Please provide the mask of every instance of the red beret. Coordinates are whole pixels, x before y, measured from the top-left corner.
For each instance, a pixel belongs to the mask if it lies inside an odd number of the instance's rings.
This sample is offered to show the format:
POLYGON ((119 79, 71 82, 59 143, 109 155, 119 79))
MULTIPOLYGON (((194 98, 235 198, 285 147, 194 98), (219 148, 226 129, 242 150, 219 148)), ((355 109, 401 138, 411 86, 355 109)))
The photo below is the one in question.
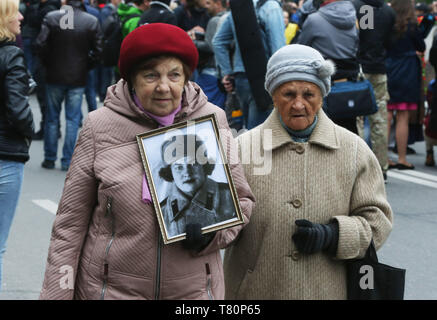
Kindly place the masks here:
POLYGON ((121 44, 120 55, 118 64, 121 76, 123 79, 127 80, 130 69, 138 63, 148 57, 157 56, 164 54, 171 54, 178 57, 189 66, 193 72, 197 66, 199 56, 197 49, 192 40, 185 31, 178 27, 173 25, 162 23, 152 23, 137 28, 127 35, 121 44))

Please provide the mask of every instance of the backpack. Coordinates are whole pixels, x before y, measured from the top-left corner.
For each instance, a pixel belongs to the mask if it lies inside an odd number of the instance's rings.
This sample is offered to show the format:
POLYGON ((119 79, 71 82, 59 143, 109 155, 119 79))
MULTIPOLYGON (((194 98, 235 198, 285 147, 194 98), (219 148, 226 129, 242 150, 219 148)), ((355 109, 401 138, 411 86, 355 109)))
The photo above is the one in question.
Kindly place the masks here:
POLYGON ((103 35, 103 40, 102 61, 104 66, 108 67, 113 66, 117 66, 120 52, 121 44, 123 40, 122 31, 123 26, 129 19, 141 16, 138 14, 132 14, 127 16, 122 19, 118 16, 117 12, 115 12, 107 18, 103 23, 102 27, 103 35))

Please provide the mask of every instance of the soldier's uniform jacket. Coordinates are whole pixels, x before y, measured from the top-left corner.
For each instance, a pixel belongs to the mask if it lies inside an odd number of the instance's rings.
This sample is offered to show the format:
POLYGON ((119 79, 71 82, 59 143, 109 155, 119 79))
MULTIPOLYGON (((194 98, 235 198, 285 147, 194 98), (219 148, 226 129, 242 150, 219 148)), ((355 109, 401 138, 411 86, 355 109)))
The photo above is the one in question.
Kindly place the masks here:
POLYGON ((234 206, 229 188, 226 183, 218 183, 208 177, 205 182, 192 199, 179 190, 174 182, 169 189, 168 197, 160 203, 168 235, 170 237, 185 233, 185 226, 189 223, 198 223, 203 227, 209 226, 236 217, 234 206))

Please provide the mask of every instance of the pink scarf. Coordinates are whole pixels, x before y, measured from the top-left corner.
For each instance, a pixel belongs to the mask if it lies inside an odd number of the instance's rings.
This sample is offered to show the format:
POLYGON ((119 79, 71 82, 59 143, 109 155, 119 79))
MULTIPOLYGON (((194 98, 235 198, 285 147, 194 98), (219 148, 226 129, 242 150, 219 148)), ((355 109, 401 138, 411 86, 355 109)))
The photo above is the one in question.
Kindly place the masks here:
MULTIPOLYGON (((154 120, 159 123, 159 127, 164 127, 173 124, 175 116, 181 109, 181 104, 172 112, 168 115, 164 116, 158 116, 151 113, 145 110, 141 104, 141 103, 136 95, 134 94, 133 96, 135 103, 140 110, 154 120)), ((143 175, 142 188, 142 201, 147 204, 153 203, 152 202, 150 191, 147 182, 145 174, 143 175)))

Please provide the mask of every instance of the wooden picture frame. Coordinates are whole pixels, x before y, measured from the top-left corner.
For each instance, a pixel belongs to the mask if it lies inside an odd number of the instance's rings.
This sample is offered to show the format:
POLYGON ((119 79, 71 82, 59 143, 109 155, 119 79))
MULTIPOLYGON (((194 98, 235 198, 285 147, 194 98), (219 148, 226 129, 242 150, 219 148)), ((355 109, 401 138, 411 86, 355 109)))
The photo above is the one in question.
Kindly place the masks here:
POLYGON ((243 224, 244 220, 228 163, 220 139, 216 116, 212 114, 143 133, 136 135, 150 192, 162 235, 165 244, 176 242, 186 238, 185 225, 189 223, 200 223, 203 234, 243 224))

